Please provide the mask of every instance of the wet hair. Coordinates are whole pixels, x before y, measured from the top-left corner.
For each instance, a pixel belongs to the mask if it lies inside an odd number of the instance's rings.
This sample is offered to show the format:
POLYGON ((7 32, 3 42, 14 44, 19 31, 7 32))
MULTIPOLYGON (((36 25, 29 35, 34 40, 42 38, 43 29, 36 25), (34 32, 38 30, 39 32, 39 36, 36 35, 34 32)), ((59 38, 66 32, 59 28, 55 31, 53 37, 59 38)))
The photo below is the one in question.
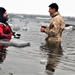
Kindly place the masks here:
POLYGON ((53 3, 48 6, 51 7, 53 9, 54 8, 57 12, 59 8, 57 4, 55 3, 53 3))

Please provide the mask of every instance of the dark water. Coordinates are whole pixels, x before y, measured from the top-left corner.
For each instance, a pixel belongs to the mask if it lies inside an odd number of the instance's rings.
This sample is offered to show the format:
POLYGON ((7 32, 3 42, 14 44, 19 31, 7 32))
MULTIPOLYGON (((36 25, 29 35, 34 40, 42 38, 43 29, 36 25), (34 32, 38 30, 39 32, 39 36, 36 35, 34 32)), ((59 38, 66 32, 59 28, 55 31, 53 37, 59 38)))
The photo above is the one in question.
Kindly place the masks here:
POLYGON ((16 32, 21 33, 21 38, 19 38, 25 41, 30 42, 31 46, 29 47, 22 48, 10 47, 7 48, 7 54, 5 53, 0 55, 0 60, 2 60, 0 65, 0 75, 75 75, 75 41, 74 43, 75 39, 75 31, 73 30, 64 30, 62 37, 62 43, 58 42, 51 44, 46 43, 44 39, 45 39, 45 34, 40 32, 40 26, 41 26, 40 24, 42 21, 39 22, 39 21, 33 18, 32 19, 28 18, 27 31, 23 30, 22 29, 22 28, 25 24, 25 19, 19 20, 22 18, 11 18, 13 19, 12 24, 17 24, 21 29, 18 31, 16 32))

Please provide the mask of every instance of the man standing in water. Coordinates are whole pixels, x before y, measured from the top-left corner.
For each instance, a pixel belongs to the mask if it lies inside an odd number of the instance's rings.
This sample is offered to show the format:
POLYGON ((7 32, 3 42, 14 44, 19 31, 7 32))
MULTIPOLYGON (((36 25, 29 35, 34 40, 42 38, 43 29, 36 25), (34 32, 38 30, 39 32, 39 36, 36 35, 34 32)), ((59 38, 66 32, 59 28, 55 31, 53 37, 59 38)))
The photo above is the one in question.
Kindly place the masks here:
POLYGON ((58 10, 59 8, 57 4, 55 3, 53 3, 49 5, 49 11, 50 15, 52 18, 50 22, 50 25, 48 26, 41 26, 41 32, 43 32, 47 34, 46 41, 52 42, 55 41, 61 41, 62 32, 65 26, 64 20, 63 19, 59 13, 58 10))
MULTIPOLYGON (((1 7, 0 8, 0 40, 1 40, 5 39, 3 40, 7 39, 9 41, 10 41, 12 36, 12 32, 11 28, 8 24, 7 22, 8 20, 8 13, 7 13, 5 8, 1 7)), ((6 46, 0 44, 0 52, 3 51, 3 50, 6 46)))

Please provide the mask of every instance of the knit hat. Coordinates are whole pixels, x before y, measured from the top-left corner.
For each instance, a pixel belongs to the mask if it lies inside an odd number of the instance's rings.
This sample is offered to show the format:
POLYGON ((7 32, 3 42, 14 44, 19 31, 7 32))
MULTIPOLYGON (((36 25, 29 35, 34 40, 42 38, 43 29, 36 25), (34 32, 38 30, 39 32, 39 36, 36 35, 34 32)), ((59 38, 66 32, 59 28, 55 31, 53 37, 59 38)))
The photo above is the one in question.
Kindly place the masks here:
POLYGON ((5 22, 9 19, 8 18, 3 16, 3 15, 6 11, 6 9, 2 7, 0 7, 0 22, 1 22, 7 25, 7 22, 5 22))
POLYGON ((6 10, 5 8, 1 7, 0 8, 0 17, 3 16, 3 15, 6 10))

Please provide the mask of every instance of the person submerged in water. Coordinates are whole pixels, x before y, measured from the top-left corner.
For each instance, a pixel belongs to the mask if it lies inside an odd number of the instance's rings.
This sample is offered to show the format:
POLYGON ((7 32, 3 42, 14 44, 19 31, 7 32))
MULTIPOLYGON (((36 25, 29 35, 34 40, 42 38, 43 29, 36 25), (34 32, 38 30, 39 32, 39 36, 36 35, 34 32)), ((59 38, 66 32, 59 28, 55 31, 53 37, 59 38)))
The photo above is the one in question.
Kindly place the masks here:
POLYGON ((55 3, 53 3, 49 5, 49 11, 50 15, 52 18, 50 21, 50 25, 48 26, 41 26, 41 30, 40 28, 41 32, 43 32, 47 34, 46 41, 52 42, 53 41, 61 41, 62 31, 63 31, 65 27, 65 23, 62 17, 58 11, 59 8, 57 4, 55 3))
MULTIPOLYGON (((8 20, 8 13, 7 13, 5 8, 1 7, 0 8, 0 40, 7 39, 9 42, 11 40, 12 36, 12 32, 11 28, 7 22, 8 20)), ((5 46, 0 44, 0 51, 2 51, 5 46)))

